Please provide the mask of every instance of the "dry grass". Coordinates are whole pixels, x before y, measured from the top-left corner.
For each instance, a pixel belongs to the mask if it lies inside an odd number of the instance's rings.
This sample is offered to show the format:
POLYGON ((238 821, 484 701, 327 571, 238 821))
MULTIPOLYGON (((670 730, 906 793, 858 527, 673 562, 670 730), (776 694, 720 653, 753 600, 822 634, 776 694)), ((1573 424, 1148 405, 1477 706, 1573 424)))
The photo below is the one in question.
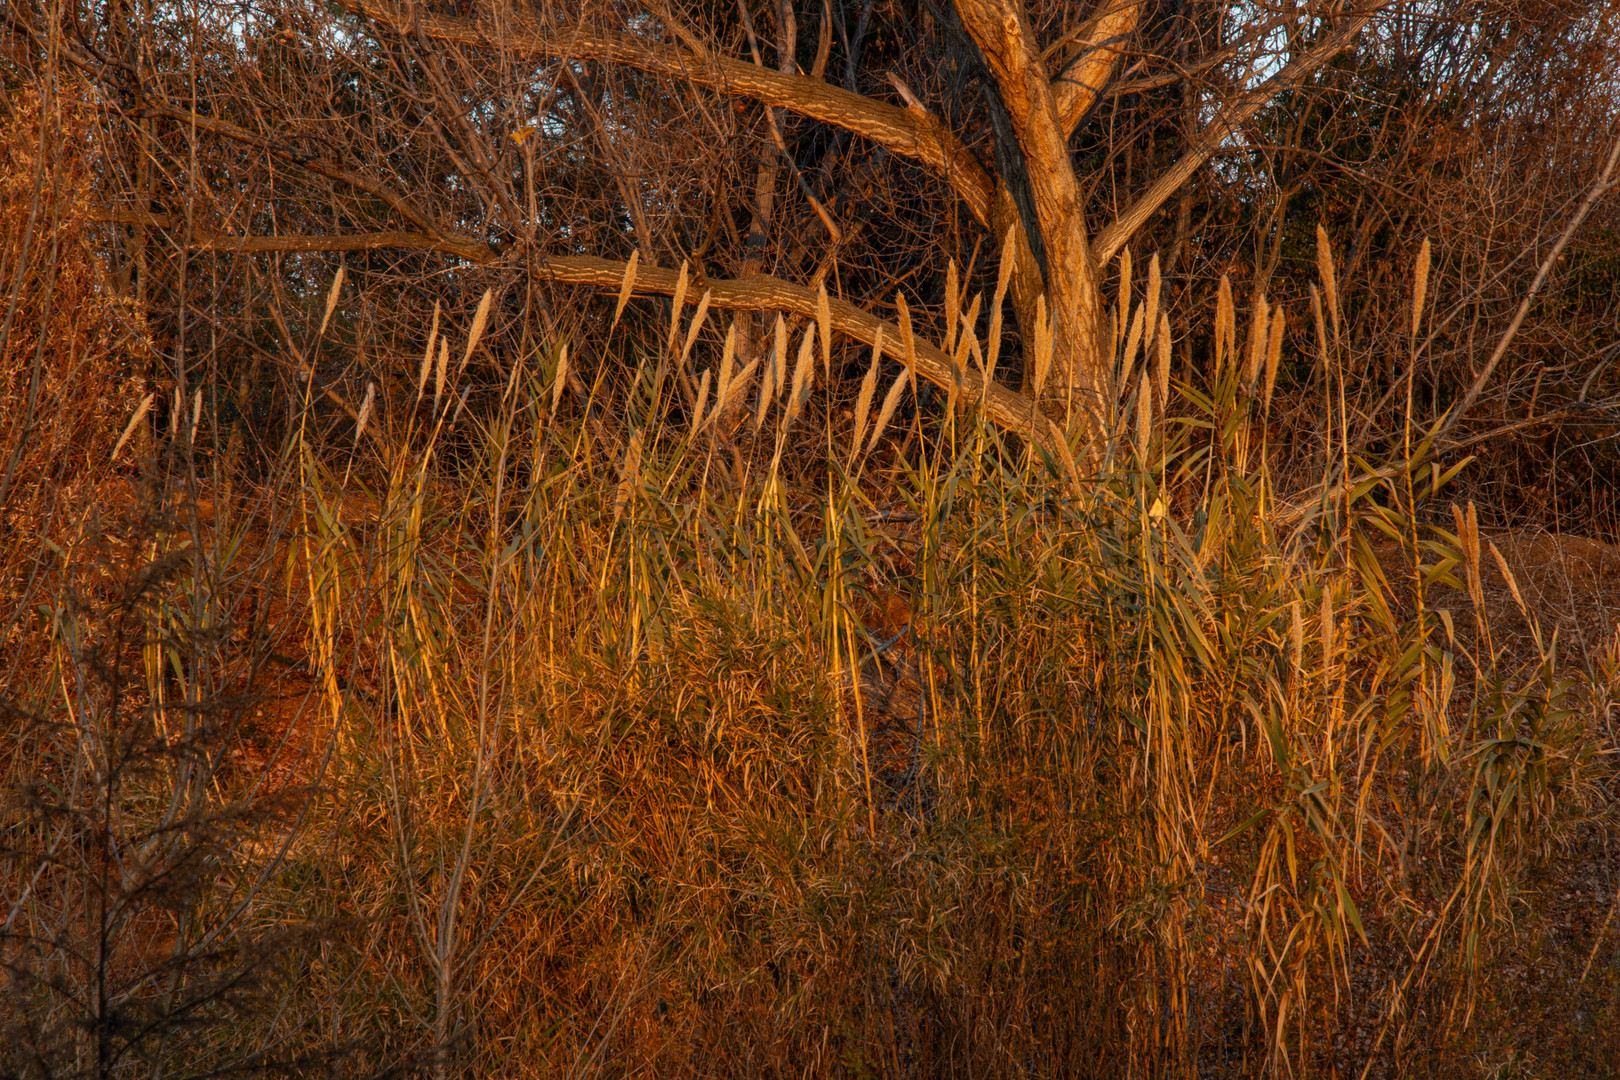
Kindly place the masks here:
MULTIPOLYGON (((1454 533, 1410 517, 1443 499, 1400 475, 1323 506, 1304 528, 1275 532, 1262 449, 1246 415, 1264 385, 1234 359, 1214 386, 1178 386, 1171 411, 1094 483, 1073 487, 968 414, 927 427, 905 467, 877 472, 828 429, 831 465, 819 484, 784 477, 780 447, 739 478, 706 434, 670 421, 656 357, 593 412, 553 393, 554 354, 531 358, 452 466, 426 413, 366 493, 308 468, 306 561, 316 667, 333 670, 325 707, 344 760, 321 850, 341 852, 333 890, 382 933, 328 978, 356 1024, 377 1023, 376 996, 417 1021, 375 1028, 440 1071, 724 1073, 1055 1074, 1445 1070, 1472 1060, 1495 978, 1538 940, 1533 889, 1559 877, 1559 855, 1605 851, 1612 808, 1607 666, 1571 683, 1533 630, 1513 647, 1471 633, 1471 608, 1416 613, 1413 597, 1500 571, 1468 559, 1454 533), (1387 574, 1376 541, 1419 552, 1417 573, 1387 574)), ((783 433, 798 397, 752 410, 783 433)), ((1578 946, 1605 956, 1589 902, 1578 946)), ((1612 964, 1577 994, 1614 989, 1612 964)), ((1480 605, 1480 627, 1506 619, 1499 605, 1480 605)))
MULTIPOLYGON (((59 964, 31 996, 7 998, 13 1034, 67 1040, 59 1074, 104 1076, 181 1063, 241 1071, 339 1049, 345 1075, 406 1069, 435 1074, 749 1076, 1601 1075, 1612 1052, 1620 977, 1613 899, 1615 639, 1590 628, 1579 664, 1530 600, 1503 607, 1507 576, 1453 519, 1415 429, 1411 459, 1279 529, 1264 423, 1282 316, 1238 312, 1224 289, 1213 381, 1132 376, 1154 335, 1121 334, 1121 438, 1084 482, 1006 440, 972 411, 906 417, 887 399, 870 440, 814 406, 813 323, 780 344, 766 389, 735 433, 694 421, 703 363, 679 304, 666 341, 629 372, 564 387, 560 347, 507 358, 506 381, 464 407, 463 363, 443 390, 379 386, 374 427, 323 442, 314 422, 294 424, 279 473, 231 493, 183 484, 190 436, 151 430, 144 455, 158 513, 101 529, 142 559, 96 564, 137 589, 99 594, 62 572, 58 617, 28 629, 47 674, 15 672, 6 693, 30 722, 9 753, 12 780, 65 792, 56 819, 30 803, 6 822, 16 867, 67 866, 9 911, 7 964, 59 964), (95 939, 77 904, 119 877, 109 853, 132 844, 189 884, 124 906, 98 963, 62 967, 38 942, 95 939), (105 973, 182 1038, 137 1042, 110 1066, 83 1042, 84 989, 105 973), (194 1027, 151 1004, 177 988, 213 993, 194 1027), (145 764, 99 800, 74 794, 115 759, 145 764), (329 932, 264 960, 272 932, 309 924, 329 932), (52 819, 104 838, 64 860, 52 819), (253 1008, 216 988, 235 970, 258 973, 253 1008)), ((1116 326, 1167 325, 1135 314, 1128 290, 1116 326)), ((1337 470, 1359 471, 1354 448, 1336 445, 1337 470)), ((876 397, 875 374, 858 401, 862 428, 876 397)), ((52 1074, 18 1055, 7 1073, 52 1074)), ((98 429, 109 450, 128 413, 98 429)), ((1338 321, 1330 278, 1324 328, 1338 321)))

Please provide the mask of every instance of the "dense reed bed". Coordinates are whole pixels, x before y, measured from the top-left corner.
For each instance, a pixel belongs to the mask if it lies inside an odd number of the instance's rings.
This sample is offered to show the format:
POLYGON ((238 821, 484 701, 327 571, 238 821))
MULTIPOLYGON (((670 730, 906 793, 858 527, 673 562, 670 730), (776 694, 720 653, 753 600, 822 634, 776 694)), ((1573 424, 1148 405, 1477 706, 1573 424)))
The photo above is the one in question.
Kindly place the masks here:
MULTIPOLYGON (((745 366, 701 302, 671 304, 668 327, 618 323, 601 341, 532 340, 522 350, 481 351, 487 303, 465 330, 435 320, 397 379, 347 396, 288 379, 284 438, 254 450, 229 420, 230 384, 142 389, 129 362, 146 346, 141 314, 102 274, 86 210, 67 182, 8 200, 13 319, 5 338, 5 806, 0 957, 6 971, 2 1075, 865 1076, 1605 1076, 1620 1045, 1615 859, 1617 646, 1601 588, 1551 599, 1524 570, 1523 539, 1489 535, 1446 488, 1466 465, 1406 403, 1402 438, 1371 448, 1348 445, 1333 259, 1325 244, 1310 356, 1286 354, 1283 314, 1221 294, 1207 354, 1174 364, 1155 284, 1116 270, 1115 414, 1076 424, 1059 461, 999 432, 978 408, 840 352, 821 318, 779 324, 768 356, 745 366), (1280 365, 1315 373, 1327 453, 1274 461, 1270 412, 1280 365), (852 401, 828 392, 835 363, 855 368, 852 401)), ((997 295, 980 341, 979 302, 956 302, 941 350, 985 370, 997 364, 997 295)), ((342 277, 313 306, 295 358, 307 373, 336 351, 342 277)), ((46 147, 70 168, 84 144, 44 137, 12 146, 14 178, 46 147)))
MULTIPOLYGON (((1265 423, 1281 349, 1280 317, 1221 301, 1209 362, 1178 370, 1138 335, 1118 334, 1119 434, 1061 463, 1014 442, 956 401, 910 408, 907 376, 885 387, 875 362, 848 414, 812 396, 833 355, 815 320, 782 330, 757 382, 724 350, 707 372, 692 345, 706 312, 683 311, 625 373, 572 371, 564 342, 505 357, 504 380, 471 398, 456 384, 480 336, 434 325, 416 378, 367 393, 348 419, 304 393, 292 433, 260 480, 242 483, 223 452, 203 459, 185 399, 140 444, 140 472, 35 565, 55 591, 13 620, 7 777, 23 796, 6 820, 9 1075, 282 1070, 455 1075, 1543 1075, 1600 1075, 1613 1049, 1619 977, 1612 929, 1615 641, 1572 648, 1524 597, 1509 562, 1444 488, 1462 462, 1438 460, 1415 425, 1399 455, 1371 461, 1338 446, 1317 487, 1278 496, 1265 423)), ((1115 325, 1158 299, 1129 288, 1115 325)), ((1330 288, 1319 361, 1333 371, 1330 288)))

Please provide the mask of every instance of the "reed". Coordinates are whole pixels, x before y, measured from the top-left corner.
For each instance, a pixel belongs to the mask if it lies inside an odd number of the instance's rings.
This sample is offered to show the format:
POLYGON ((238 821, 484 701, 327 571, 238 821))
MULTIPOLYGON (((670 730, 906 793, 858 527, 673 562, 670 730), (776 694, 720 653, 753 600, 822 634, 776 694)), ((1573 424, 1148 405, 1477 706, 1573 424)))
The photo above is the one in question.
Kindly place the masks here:
MULTIPOLYGON (((1230 284, 1221 289, 1212 356, 1170 379, 1171 324, 1154 259, 1139 303, 1120 268, 1121 451, 1084 484, 966 409, 894 425, 911 374, 901 370, 870 420, 883 365, 874 349, 846 432, 814 404, 815 351, 835 371, 825 306, 799 329, 778 320, 749 432, 724 432, 715 420, 745 392, 732 332, 687 405, 654 387, 663 363, 706 357, 704 298, 682 336, 682 299, 653 352, 569 395, 570 351, 559 343, 505 358, 504 391, 470 398, 466 363, 447 363, 452 325, 429 325, 415 378, 367 393, 362 416, 388 439, 323 442, 314 423, 295 428, 283 486, 249 527, 220 514, 161 607, 139 609, 153 635, 232 581, 277 612, 276 639, 303 657, 300 765, 321 787, 235 848, 235 882, 203 875, 217 911, 258 927, 326 926, 334 933, 288 946, 277 1007, 235 1020, 220 1044, 346 1048, 345 1069, 459 1075, 1439 1075, 1476 1055, 1503 1014, 1490 983, 1521 961, 1534 888, 1614 813, 1610 682, 1571 673, 1469 506, 1441 527, 1448 475, 1417 449, 1343 492, 1330 488, 1298 520, 1280 520, 1267 455, 1248 446, 1287 361, 1284 313, 1258 300, 1241 357, 1230 284), (1532 639, 1516 652, 1498 643, 1480 550, 1488 547, 1532 639), (1469 597, 1476 630, 1437 616, 1438 589, 1469 597), (424 403, 430 357, 437 359, 434 405, 424 403)), ((945 343, 993 368, 1000 342, 977 340, 979 302, 950 293, 945 343)), ((220 771, 194 795, 211 814, 273 786, 272 770, 220 771)), ((1598 937, 1573 961, 1598 1003, 1620 977, 1598 937)), ((152 774, 123 792, 128 820, 158 813, 173 782, 152 774)), ((158 646, 141 701, 172 695, 177 667, 158 646)), ((58 619, 49 637, 56 674, 73 670, 71 624, 58 619)), ((37 708, 83 693, 55 679, 34 688, 37 708)), ((487 292, 466 339, 470 357, 491 317, 487 292)), ((1319 355, 1337 348, 1318 304, 1319 355)), ((902 303, 899 324, 912 352, 913 313, 902 303)))

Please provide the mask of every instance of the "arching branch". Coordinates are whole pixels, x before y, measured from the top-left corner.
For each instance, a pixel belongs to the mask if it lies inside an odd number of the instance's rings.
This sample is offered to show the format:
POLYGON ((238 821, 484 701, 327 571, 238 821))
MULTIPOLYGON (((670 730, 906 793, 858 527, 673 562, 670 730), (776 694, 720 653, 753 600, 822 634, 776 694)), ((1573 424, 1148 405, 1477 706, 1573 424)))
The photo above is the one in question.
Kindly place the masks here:
MULTIPOLYGON (((1057 459, 1073 465, 1061 432, 1026 395, 985 379, 980 373, 959 365, 933 344, 914 336, 909 355, 901 328, 841 299, 828 298, 832 329, 871 347, 881 335, 884 354, 970 406, 982 400, 991 421, 1054 454, 1057 459)), ((499 261, 497 253, 472 238, 393 231, 342 235, 231 236, 193 229, 189 235, 173 238, 193 250, 221 253, 340 252, 387 249, 443 251, 481 264, 499 261)), ((746 280, 709 280, 704 283, 712 307, 730 310, 787 312, 815 319, 818 313, 819 293, 762 273, 746 280)), ((620 290, 625 277, 626 263, 586 256, 547 258, 538 271, 560 284, 585 286, 609 292, 620 290)), ((680 275, 676 270, 641 265, 635 274, 633 292, 641 294, 674 295, 680 275)), ((101 221, 177 230, 182 226, 169 216, 119 209, 102 212, 101 221)), ((689 299, 700 295, 689 289, 689 299)))
MULTIPOLYGON (((882 332, 883 353, 949 393, 959 393, 965 405, 983 400, 989 417, 1000 426, 1063 456, 1057 445, 1063 436, 1026 395, 986 380, 980 373, 958 365, 935 345, 914 337, 909 361, 901 328, 841 299, 828 300, 832 326, 836 331, 871 346, 882 332)), ((732 310, 779 311, 815 318, 818 310, 817 292, 764 274, 743 281, 709 280, 704 284, 713 307, 732 310)), ((626 264, 592 257, 567 257, 547 260, 541 271, 560 283, 584 285, 610 292, 621 288, 626 264)), ((634 292, 673 295, 680 275, 674 270, 641 266, 635 275, 634 292)))
POLYGON ((899 108, 832 85, 809 75, 782 72, 711 53, 700 55, 685 48, 651 43, 626 34, 609 34, 577 28, 565 34, 547 33, 533 20, 516 12, 498 30, 470 20, 405 9, 385 0, 345 0, 350 10, 404 33, 413 32, 433 40, 484 50, 502 50, 519 56, 610 61, 744 97, 834 126, 930 167, 951 186, 979 222, 988 224, 995 183, 979 162, 951 132, 925 111, 899 108))

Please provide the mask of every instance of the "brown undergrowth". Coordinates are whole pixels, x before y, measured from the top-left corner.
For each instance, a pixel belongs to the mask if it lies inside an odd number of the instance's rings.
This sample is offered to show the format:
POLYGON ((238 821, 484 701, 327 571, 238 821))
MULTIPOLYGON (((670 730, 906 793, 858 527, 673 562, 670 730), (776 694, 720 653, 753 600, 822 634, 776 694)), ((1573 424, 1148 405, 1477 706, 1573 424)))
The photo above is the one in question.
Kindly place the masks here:
POLYGON ((309 854, 330 891, 287 896, 351 909, 372 929, 361 948, 311 975, 312 994, 393 1054, 441 1073, 498 1068, 550 1073, 1186 1074, 1490 1075, 1504 1068, 1598 1076, 1616 985, 1605 914, 1613 823, 1612 636, 1585 618, 1586 650, 1558 646, 1556 590, 1582 589, 1598 613, 1609 571, 1597 544, 1475 535, 1449 527, 1439 470, 1367 486, 1275 531, 1263 453, 1246 435, 1252 383, 1228 361, 1211 384, 1176 386, 1176 399, 1094 484, 1077 488, 967 414, 912 432, 910 458, 883 469, 829 429, 837 465, 820 488, 786 485, 771 454, 741 464, 699 431, 649 440, 664 406, 634 390, 600 408, 556 390, 562 354, 552 350, 513 372, 505 400, 453 457, 437 456, 445 420, 423 401, 392 427, 407 434, 359 485, 307 456, 302 486, 311 655, 340 751, 333 797, 309 854), (1556 573, 1549 552, 1586 559, 1556 573))
MULTIPOLYGON (((7 495, 8 526, 49 553, 14 547, 8 770, 19 797, 6 817, 9 1073, 106 1076, 155 1071, 554 1076, 1412 1076, 1605 1075, 1620 996, 1615 866, 1614 553, 1591 541, 1483 534, 1420 430, 1398 460, 1355 462, 1338 446, 1338 482, 1284 501, 1275 490, 1264 422, 1281 335, 1259 320, 1242 348, 1228 290, 1208 363, 1138 375, 1133 345, 1116 349, 1119 412, 1080 473, 1005 437, 972 409, 896 410, 910 384, 867 385, 849 423, 804 409, 817 368, 814 321, 792 328, 762 389, 717 433, 725 370, 685 370, 680 306, 667 340, 619 377, 570 380, 560 344, 513 356, 501 386, 462 406, 461 371, 424 365, 335 422, 310 384, 293 381, 287 441, 253 482, 204 467, 196 408, 140 418, 130 390, 111 421, 82 409, 60 443, 101 470, 94 485, 30 472, 77 517, 35 516, 33 495, 7 495), (126 426, 131 457, 105 465, 126 426)), ((13 457, 34 453, 31 429, 11 427, 13 457)))

